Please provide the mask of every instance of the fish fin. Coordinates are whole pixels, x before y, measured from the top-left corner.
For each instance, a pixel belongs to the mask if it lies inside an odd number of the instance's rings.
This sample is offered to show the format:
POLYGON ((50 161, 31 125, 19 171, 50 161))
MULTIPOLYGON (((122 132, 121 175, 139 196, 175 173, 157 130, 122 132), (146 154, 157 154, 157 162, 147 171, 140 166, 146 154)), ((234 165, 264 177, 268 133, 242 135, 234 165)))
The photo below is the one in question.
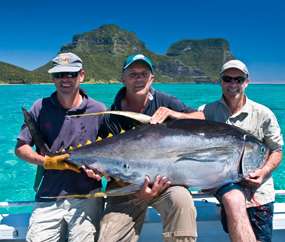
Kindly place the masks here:
POLYGON ((198 149, 188 153, 184 153, 177 156, 180 157, 174 162, 177 162, 185 160, 190 160, 200 162, 205 162, 205 158, 207 155, 207 162, 216 162, 217 160, 215 157, 219 156, 232 154, 232 147, 228 146, 229 147, 218 147, 204 148, 198 149))
POLYGON ((112 132, 111 134, 110 132, 107 137, 108 138, 112 138, 113 136, 112 132))
POLYGON ((46 196, 40 197, 43 199, 68 199, 72 198, 81 199, 95 198, 106 197, 106 193, 102 192, 94 192, 96 193, 82 194, 72 194, 56 196, 46 196))
POLYGON ((97 116, 101 115, 110 114, 124 116, 130 118, 131 118, 138 121, 142 123, 149 123, 151 119, 151 116, 140 113, 125 111, 106 111, 102 112, 90 113, 75 115, 69 115, 69 117, 76 117, 93 116, 97 116))
POLYGON ((92 143, 92 141, 88 139, 87 138, 85 145, 88 145, 92 143))
MULTIPOLYGON (((23 115, 24 117, 24 121, 29 130, 32 137, 33 142, 34 142, 36 147, 38 147, 39 151, 42 155, 50 155, 52 154, 49 147, 48 146, 44 141, 41 134, 38 129, 38 127, 34 119, 30 113, 23 107, 22 108, 23 115)), ((36 192, 37 192, 40 185, 42 181, 44 170, 44 168, 43 167, 38 165, 34 182, 34 186, 33 187, 36 192)))
POLYGON ((99 142, 103 140, 99 135, 96 140, 96 142, 99 142))
POLYGON ((23 107, 22 106, 22 110, 24 117, 24 121, 29 130, 32 137, 33 141, 35 144, 39 149, 41 154, 46 155, 50 155, 52 154, 49 147, 48 146, 44 141, 41 134, 38 129, 38 127, 34 119, 28 111, 23 107))

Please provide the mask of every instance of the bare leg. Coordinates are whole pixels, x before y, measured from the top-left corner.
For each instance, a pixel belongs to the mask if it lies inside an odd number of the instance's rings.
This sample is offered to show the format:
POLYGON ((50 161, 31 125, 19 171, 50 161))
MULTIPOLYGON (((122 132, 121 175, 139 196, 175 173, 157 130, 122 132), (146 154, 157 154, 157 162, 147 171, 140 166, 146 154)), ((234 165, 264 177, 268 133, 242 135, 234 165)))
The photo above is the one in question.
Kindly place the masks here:
POLYGON ((224 194, 222 198, 222 202, 227 216, 227 222, 230 238, 232 242, 255 242, 256 240, 255 236, 253 231, 247 214, 244 194, 240 190, 234 189, 224 194))

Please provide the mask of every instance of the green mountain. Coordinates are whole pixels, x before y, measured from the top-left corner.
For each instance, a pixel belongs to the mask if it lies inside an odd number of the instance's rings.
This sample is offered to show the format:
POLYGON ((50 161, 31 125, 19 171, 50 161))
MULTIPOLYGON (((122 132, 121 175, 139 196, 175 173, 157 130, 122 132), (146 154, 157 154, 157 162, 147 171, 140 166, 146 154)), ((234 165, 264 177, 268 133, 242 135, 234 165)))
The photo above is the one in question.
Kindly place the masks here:
MULTIPOLYGON (((162 82, 214 82, 218 77, 220 66, 227 60, 232 58, 227 40, 221 39, 187 40, 179 41, 170 46, 166 55, 158 55, 148 50, 143 42, 137 38, 136 34, 123 29, 115 25, 104 25, 92 31, 80 34, 74 36, 71 43, 64 45, 59 52, 74 52, 82 58, 87 75, 86 80, 93 82, 106 82, 117 81, 120 79, 122 63, 126 56, 136 53, 142 53, 152 58, 155 64, 156 80, 162 82)), ((1 72, 0 81, 26 83, 33 82, 49 82, 50 78, 46 71, 52 66, 51 61, 33 71, 28 71, 21 68, 0 62, 0 74, 1 72)))
POLYGON ((226 40, 222 39, 205 39, 203 40, 185 40, 174 43, 167 51, 167 56, 174 57, 172 58, 178 59, 188 66, 196 67, 203 71, 207 76, 214 80, 218 79, 219 75, 219 71, 222 65, 225 61, 234 58, 230 52, 229 48, 229 44, 226 40))
POLYGON ((30 72, 22 68, 18 67, 17 66, 2 62, 0 62, 0 83, 9 83, 14 82, 21 83, 25 83, 30 81, 30 72))

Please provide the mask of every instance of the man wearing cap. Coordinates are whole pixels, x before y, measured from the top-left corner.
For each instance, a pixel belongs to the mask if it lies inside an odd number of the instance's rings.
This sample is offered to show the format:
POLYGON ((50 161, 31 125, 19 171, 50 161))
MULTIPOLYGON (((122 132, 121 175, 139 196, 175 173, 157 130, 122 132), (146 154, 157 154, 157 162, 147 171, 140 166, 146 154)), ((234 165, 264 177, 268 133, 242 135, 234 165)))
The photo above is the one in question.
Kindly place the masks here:
POLYGON ((265 143, 271 151, 265 164, 262 168, 252 172, 242 185, 234 184, 229 184, 217 190, 216 195, 219 200, 222 204, 222 221, 225 231, 229 233, 231 240, 237 242, 246 241, 250 242, 255 241, 270 242, 272 235, 273 202, 275 198, 273 182, 271 174, 281 162, 283 141, 279 125, 275 116, 270 109, 249 99, 245 94, 245 90, 249 83, 248 77, 249 73, 245 64, 238 60, 231 60, 224 64, 221 71, 221 78, 222 96, 220 100, 205 105, 198 109, 205 111, 204 112, 206 119, 222 122, 239 127, 254 135, 265 143))
MULTIPOLYGON (((115 197, 108 198, 105 212, 100 224, 99 242, 132 241, 137 241, 143 224, 146 211, 148 206, 152 206, 159 211, 163 224, 163 236, 165 241, 195 241, 197 236, 196 225, 196 213, 191 194, 185 187, 179 186, 169 187, 170 183, 167 177, 157 176, 156 181, 150 181, 149 177, 145 177, 145 182, 143 188, 135 195, 115 197)), ((176 118, 205 118, 202 112, 194 112, 194 110, 187 107, 177 99, 164 93, 154 90, 151 86, 154 79, 154 73, 152 61, 147 57, 141 54, 136 54, 128 57, 123 65, 122 76, 121 80, 124 86, 117 94, 111 107, 111 110, 118 110, 138 112, 153 116, 152 123, 159 123, 164 121, 167 117, 176 118)), ((104 125, 100 126, 99 136, 106 137, 110 131, 114 134, 118 134, 122 130, 128 130, 132 128, 137 124, 134 120, 119 116, 112 115, 104 117, 104 125)), ((96 179, 96 174, 90 169, 89 176, 96 179)))
MULTIPOLYGON (((96 229, 95 230, 94 221, 102 209, 102 201, 90 199, 66 199, 56 200, 48 197, 53 197, 70 194, 85 194, 100 186, 97 181, 88 177, 84 172, 81 173, 76 167, 60 161, 55 161, 39 152, 42 147, 36 147, 38 152, 32 150, 34 140, 27 126, 24 124, 18 137, 15 153, 22 159, 34 164, 44 167, 43 177, 39 188, 36 194, 36 200, 38 203, 32 214, 27 234, 27 241, 58 241, 62 239, 70 241, 94 241, 96 229)), ((83 82, 85 75, 82 65, 82 60, 76 55, 72 53, 62 53, 53 59, 54 67, 47 71, 51 74, 56 90, 51 96, 37 100, 33 105, 30 112, 44 141, 48 146, 52 154, 66 149, 91 142, 96 140, 98 128, 103 118, 94 117, 90 118, 86 117, 77 119, 70 119, 66 115, 105 111, 105 106, 89 97, 80 88, 80 83, 83 82)))

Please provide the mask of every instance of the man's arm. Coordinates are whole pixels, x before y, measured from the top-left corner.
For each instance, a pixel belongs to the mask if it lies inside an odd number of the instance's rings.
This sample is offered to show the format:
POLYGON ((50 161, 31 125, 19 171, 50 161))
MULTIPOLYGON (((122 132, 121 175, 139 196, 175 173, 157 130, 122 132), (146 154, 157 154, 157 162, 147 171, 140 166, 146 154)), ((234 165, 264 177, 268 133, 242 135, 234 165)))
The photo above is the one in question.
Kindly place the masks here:
POLYGON ((40 165, 44 167, 45 169, 58 170, 70 170, 75 172, 80 173, 80 169, 76 166, 65 161, 69 158, 69 154, 65 154, 53 156, 52 157, 48 156, 43 156, 34 151, 30 145, 26 144, 22 141, 18 140, 16 146, 15 150, 15 154, 21 159, 33 164, 40 165))
POLYGON ((282 159, 282 151, 278 150, 279 151, 274 151, 270 154, 268 159, 263 167, 249 174, 249 178, 246 179, 247 182, 251 185, 257 187, 259 187, 270 174, 277 168, 280 163, 282 159))
POLYGON ((27 144, 22 141, 18 140, 15 149, 15 154, 21 159, 33 164, 35 164, 43 166, 44 162, 44 156, 41 155, 34 151, 31 146, 27 144))
POLYGON ((153 115, 150 122, 151 124, 162 123, 168 118, 181 119, 205 119, 204 113, 202 112, 192 112, 190 113, 178 112, 165 107, 160 107, 153 115))

